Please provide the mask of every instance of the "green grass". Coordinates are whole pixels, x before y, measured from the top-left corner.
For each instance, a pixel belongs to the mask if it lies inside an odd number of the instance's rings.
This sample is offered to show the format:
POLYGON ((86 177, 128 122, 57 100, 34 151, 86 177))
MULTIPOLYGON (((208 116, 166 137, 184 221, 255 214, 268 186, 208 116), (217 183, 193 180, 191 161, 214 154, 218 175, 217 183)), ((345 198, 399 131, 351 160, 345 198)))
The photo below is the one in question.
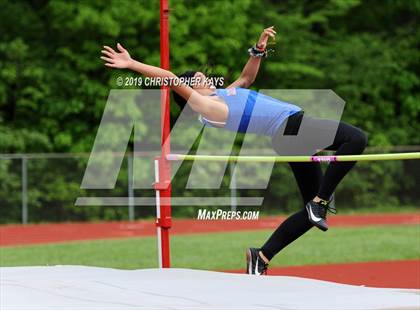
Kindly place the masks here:
MULTIPOLYGON (((326 233, 313 229, 283 251, 272 261, 271 266, 278 266, 354 262, 411 259, 418 259, 420 255, 420 226, 389 226, 350 228, 333 228, 326 233)), ((45 245, 9 247, 0 248, 0 266, 45 265, 85 265, 128 269, 157 267, 156 248, 156 239, 151 237, 88 241, 45 245)), ((262 244, 272 231, 262 231, 186 235, 176 235, 171 238, 172 267, 177 267, 214 270, 221 269, 236 269, 243 268, 244 262, 244 249, 250 246, 258 246, 262 244)))

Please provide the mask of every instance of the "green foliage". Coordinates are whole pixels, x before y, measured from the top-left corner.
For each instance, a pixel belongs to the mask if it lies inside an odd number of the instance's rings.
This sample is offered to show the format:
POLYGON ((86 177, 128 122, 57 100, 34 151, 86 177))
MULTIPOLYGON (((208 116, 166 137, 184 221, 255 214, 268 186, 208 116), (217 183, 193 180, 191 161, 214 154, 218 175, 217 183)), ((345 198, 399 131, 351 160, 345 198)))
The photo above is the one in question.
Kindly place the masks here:
MULTIPOLYGON (((332 89, 347 102, 343 119, 367 132, 370 146, 420 145, 419 49, 420 36, 418 21, 420 17, 420 1, 341 0, 315 1, 230 0, 210 1, 189 0, 179 1, 170 0, 170 45, 171 67, 177 73, 187 69, 200 69, 210 73, 224 75, 228 82, 238 76, 247 59, 246 49, 255 42, 264 26, 276 25, 278 36, 272 56, 264 60, 254 88, 332 89)), ((115 87, 116 76, 134 76, 129 72, 106 69, 99 58, 101 46, 123 43, 135 59, 155 65, 159 65, 159 2, 119 0, 102 1, 0 0, 0 80, 0 153, 72 152, 90 152, 110 89, 115 87)), ((352 172, 340 187, 346 205, 356 205, 374 201, 381 203, 387 201, 391 204, 406 203, 402 190, 412 193, 408 202, 412 204, 416 179, 403 177, 399 166, 377 164, 377 169, 365 176, 362 170, 352 172), (395 176, 402 182, 395 183, 395 176)), ((68 196, 77 192, 78 182, 61 177, 50 180, 49 186, 61 194, 44 196, 48 188, 30 188, 31 205, 41 209, 50 205, 62 205, 70 213, 75 212, 68 196)), ((0 196, 8 205, 19 206, 19 178, 9 163, 0 163, 0 196)), ((299 204, 296 190, 282 187, 280 182, 275 182, 265 194, 267 202, 285 210, 296 208, 299 204)), ((273 179, 292 182, 289 170, 278 166, 273 179)), ((9 214, 4 220, 17 218, 8 211, 1 211, 9 214)), ((178 111, 175 107, 172 112, 174 119, 178 111)))

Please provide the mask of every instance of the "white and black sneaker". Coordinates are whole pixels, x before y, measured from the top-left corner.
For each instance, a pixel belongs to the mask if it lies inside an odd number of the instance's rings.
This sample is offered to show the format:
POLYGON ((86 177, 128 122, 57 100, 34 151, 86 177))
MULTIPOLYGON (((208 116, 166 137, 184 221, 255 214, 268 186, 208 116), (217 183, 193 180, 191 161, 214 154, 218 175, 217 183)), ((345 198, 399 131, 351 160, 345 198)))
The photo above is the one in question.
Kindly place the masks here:
POLYGON ((267 274, 267 270, 268 264, 264 262, 260 256, 259 255, 259 249, 253 248, 249 248, 246 252, 247 267, 246 272, 247 274, 260 275, 265 275, 267 274))
POLYGON ((328 211, 335 214, 336 212, 335 208, 329 206, 329 201, 323 200, 319 201, 318 203, 311 200, 306 204, 306 208, 308 215, 309 221, 315 226, 323 231, 327 231, 328 229, 328 225, 326 219, 327 210, 328 211))

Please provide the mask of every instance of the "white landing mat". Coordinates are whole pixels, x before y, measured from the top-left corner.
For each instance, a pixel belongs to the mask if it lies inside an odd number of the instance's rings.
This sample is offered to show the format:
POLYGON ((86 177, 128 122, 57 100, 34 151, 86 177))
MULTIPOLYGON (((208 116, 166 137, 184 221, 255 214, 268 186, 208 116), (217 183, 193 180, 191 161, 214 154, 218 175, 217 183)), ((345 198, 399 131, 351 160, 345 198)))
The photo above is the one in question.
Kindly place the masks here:
POLYGON ((124 270, 79 266, 54 266, 50 267, 0 267, 0 310, 25 309, 59 310, 80 309, 96 310, 113 309, 186 309, 190 310, 219 309, 227 310, 286 309, 315 309, 330 310, 349 309, 353 310, 382 309, 420 309, 420 299, 419 290, 390 289, 361 287, 295 277, 272 276, 258 277, 248 275, 185 269, 163 269, 124 270))

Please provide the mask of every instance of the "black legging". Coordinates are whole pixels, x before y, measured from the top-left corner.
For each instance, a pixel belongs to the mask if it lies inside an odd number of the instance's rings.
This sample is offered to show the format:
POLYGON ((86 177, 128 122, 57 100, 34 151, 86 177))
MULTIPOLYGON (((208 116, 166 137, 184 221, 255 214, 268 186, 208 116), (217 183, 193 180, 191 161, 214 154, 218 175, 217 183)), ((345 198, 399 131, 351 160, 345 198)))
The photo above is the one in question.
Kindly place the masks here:
MULTIPOLYGON (((357 162, 330 162, 323 176, 320 163, 316 162, 306 162, 304 163, 289 163, 293 172, 302 196, 304 205, 316 196, 326 200, 329 200, 338 184, 357 162)), ((274 232, 266 242, 261 249, 262 253, 270 260, 281 250, 313 227, 313 224, 309 222, 307 213, 305 208, 287 218, 274 232)), ((334 140, 333 144, 326 148, 328 150, 336 150, 336 155, 344 155, 361 154, 365 148, 367 143, 367 138, 363 131, 344 122, 340 122, 334 140)), ((284 132, 285 135, 292 135, 297 133, 301 120, 301 115, 297 115, 290 117, 284 132)), ((331 121, 321 119, 309 118, 305 120, 315 132, 325 125, 331 125, 331 121)), ((284 152, 278 149, 278 142, 283 134, 283 131, 273 138, 273 147, 280 156, 284 152)))

